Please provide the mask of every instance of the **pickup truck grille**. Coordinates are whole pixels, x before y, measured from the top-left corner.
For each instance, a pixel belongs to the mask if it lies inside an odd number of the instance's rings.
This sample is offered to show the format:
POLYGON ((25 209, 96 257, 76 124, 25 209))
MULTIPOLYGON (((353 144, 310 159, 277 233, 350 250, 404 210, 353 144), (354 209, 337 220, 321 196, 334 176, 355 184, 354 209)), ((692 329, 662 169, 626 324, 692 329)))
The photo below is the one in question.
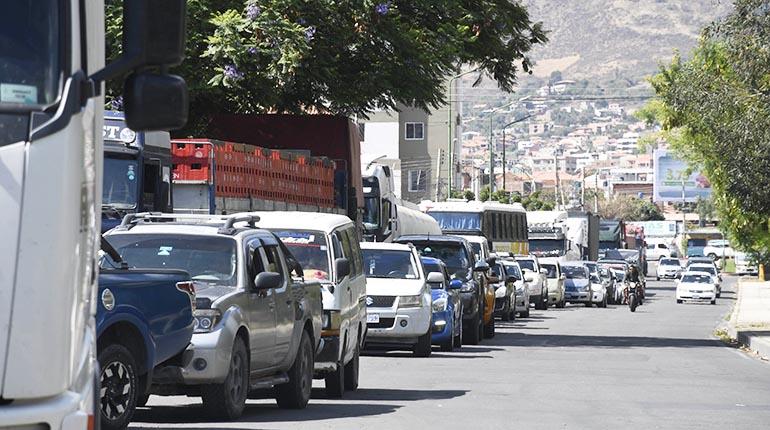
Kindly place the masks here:
POLYGON ((392 307, 396 297, 394 296, 367 296, 366 303, 368 307, 388 307, 386 308, 392 307))
POLYGON ((377 323, 369 323, 367 324, 368 328, 379 329, 387 329, 393 327, 393 326, 395 322, 395 318, 381 318, 379 322, 377 323))

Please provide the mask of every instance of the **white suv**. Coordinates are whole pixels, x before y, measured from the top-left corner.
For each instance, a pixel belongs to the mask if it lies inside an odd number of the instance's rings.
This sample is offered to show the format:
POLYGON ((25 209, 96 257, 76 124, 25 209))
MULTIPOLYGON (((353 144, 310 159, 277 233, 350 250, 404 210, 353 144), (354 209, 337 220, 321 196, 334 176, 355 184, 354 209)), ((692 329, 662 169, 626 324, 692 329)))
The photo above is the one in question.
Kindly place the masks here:
POLYGON ((365 242, 361 244, 363 256, 363 267, 367 282, 367 329, 366 348, 408 346, 416 356, 426 357, 431 355, 432 315, 432 299, 431 290, 417 250, 411 245, 384 243, 369 243, 365 242))
POLYGON ((703 250, 703 255, 709 257, 713 260, 715 260, 723 257, 730 258, 734 257, 735 253, 734 249, 730 246, 729 241, 725 240, 709 240, 703 250))

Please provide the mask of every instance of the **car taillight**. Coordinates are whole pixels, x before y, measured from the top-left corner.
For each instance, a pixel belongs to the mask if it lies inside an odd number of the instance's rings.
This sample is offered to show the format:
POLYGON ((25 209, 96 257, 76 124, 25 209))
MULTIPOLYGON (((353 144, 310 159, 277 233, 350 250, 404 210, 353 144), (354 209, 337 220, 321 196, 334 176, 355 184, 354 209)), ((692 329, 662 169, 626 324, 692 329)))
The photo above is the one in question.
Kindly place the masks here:
POLYGON ((187 293, 190 299, 193 310, 195 310, 196 306, 195 297, 195 289, 194 282, 190 281, 185 281, 176 283, 176 288, 181 291, 187 293))

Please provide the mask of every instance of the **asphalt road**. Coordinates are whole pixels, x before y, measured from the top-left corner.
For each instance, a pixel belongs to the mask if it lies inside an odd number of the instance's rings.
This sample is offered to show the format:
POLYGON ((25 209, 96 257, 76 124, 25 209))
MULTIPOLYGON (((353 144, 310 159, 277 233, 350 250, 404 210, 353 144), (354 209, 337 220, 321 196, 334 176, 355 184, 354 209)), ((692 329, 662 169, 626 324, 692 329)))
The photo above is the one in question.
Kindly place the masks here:
POLYGON ((725 278, 724 294, 715 307, 707 304, 675 304, 673 282, 648 281, 648 301, 633 314, 623 305, 603 309, 572 306, 559 310, 533 311, 530 318, 499 324, 497 336, 479 346, 465 347, 454 353, 435 352, 431 358, 419 359, 397 352, 361 358, 361 388, 340 400, 324 400, 321 381, 307 410, 280 411, 272 400, 250 401, 241 420, 228 423, 206 422, 197 398, 152 396, 148 407, 139 409, 131 428, 258 429, 390 429, 441 428, 481 429, 485 428, 570 429, 767 429, 770 424, 770 365, 727 346, 712 336, 714 329, 733 306, 735 278, 725 278))

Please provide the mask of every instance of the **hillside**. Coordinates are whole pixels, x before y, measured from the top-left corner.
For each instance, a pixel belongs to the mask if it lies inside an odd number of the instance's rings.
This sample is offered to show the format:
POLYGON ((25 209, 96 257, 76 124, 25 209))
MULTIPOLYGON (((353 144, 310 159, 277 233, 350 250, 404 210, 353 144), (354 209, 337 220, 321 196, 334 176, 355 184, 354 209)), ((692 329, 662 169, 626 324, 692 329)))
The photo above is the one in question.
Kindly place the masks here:
POLYGON ((670 60, 677 49, 685 55, 695 46, 701 29, 729 10, 731 3, 727 0, 525 0, 533 20, 542 21, 549 34, 550 41, 546 46, 533 52, 533 58, 537 61, 535 76, 545 77, 555 70, 561 70, 566 78, 595 80, 604 78, 619 77, 635 80, 655 72, 659 62, 670 60))

